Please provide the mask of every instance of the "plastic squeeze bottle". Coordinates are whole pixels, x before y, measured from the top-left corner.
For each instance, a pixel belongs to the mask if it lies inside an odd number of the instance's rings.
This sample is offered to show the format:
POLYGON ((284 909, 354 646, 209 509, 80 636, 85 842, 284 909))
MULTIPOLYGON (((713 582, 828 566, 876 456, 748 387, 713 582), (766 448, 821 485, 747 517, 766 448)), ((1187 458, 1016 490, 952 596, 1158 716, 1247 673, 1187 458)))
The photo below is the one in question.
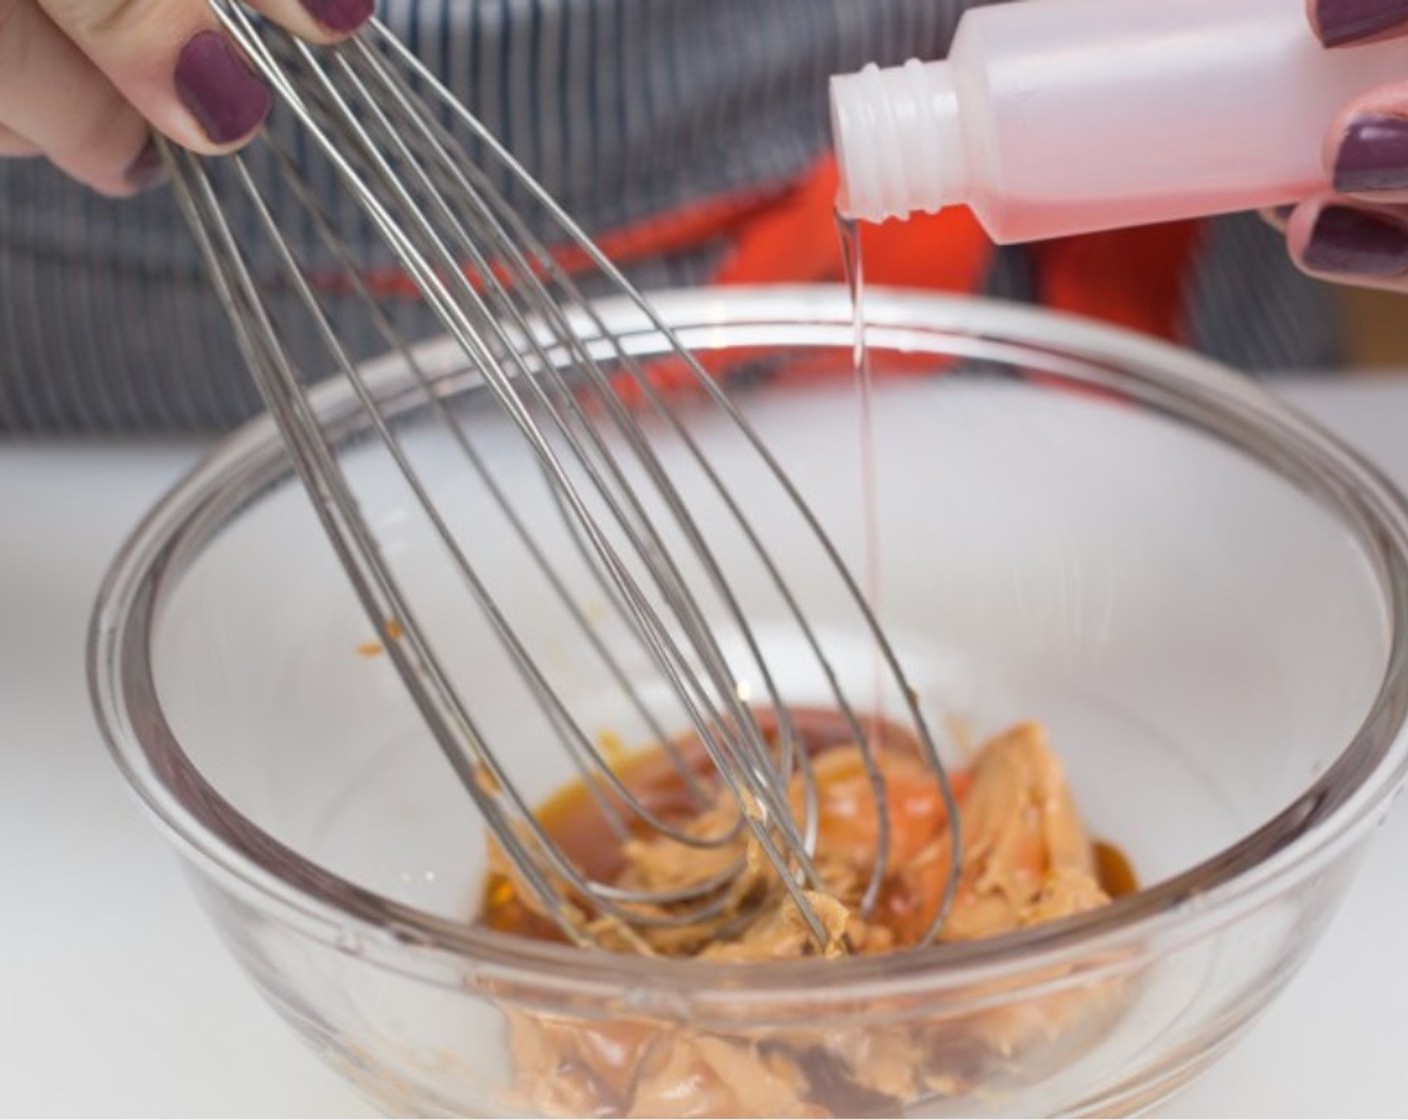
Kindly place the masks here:
POLYGON ((968 205, 996 242, 1009 243, 1292 203, 1330 185, 1321 147, 1331 122, 1353 97, 1389 80, 1408 79, 1408 40, 1328 50, 1314 37, 1301 0, 1025 0, 969 10, 962 18, 947 61, 875 67, 831 79, 831 102, 844 216, 876 221, 961 203, 968 205))

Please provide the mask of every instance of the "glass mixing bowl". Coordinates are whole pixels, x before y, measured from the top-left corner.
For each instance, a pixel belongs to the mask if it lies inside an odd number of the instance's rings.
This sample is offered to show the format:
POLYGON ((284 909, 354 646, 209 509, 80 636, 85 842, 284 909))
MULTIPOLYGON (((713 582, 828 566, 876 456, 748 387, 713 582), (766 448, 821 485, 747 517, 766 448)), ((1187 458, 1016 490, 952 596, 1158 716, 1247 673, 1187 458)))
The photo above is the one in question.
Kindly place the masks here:
MULTIPOLYGON (((624 1069, 688 1055, 678 1095, 656 1106, 692 1115, 738 1106, 699 1070, 701 1038, 738 1057, 834 1049, 878 1068, 920 1037, 929 1058, 959 1069, 972 1031, 1005 1022, 1020 1042, 977 1063, 963 1091, 935 1078, 905 1102, 819 1085, 815 1097, 834 1112, 1116 1114, 1148 1107, 1212 1062, 1297 970, 1338 904, 1364 842, 1405 780, 1405 610, 1408 606, 1408 518, 1401 500, 1373 469, 1247 381, 1168 346, 1060 316, 984 302, 873 292, 866 303, 873 360, 877 559, 882 619, 933 722, 981 735, 1021 719, 1045 722, 1091 828, 1129 853, 1145 887, 1105 908, 1017 935, 887 957, 747 966, 614 957, 498 935, 472 926, 486 850, 474 809, 425 734, 345 581, 269 422, 256 420, 223 442, 137 529, 110 572, 92 626, 90 672, 98 712, 122 769, 186 861, 201 900, 250 977, 287 1020, 379 1104, 392 1112, 492 1115, 530 1111, 544 1099, 521 1079, 514 1031, 545 1024, 584 1045, 624 1048, 624 1069)), ((661 315, 721 375, 855 565, 866 562, 849 303, 841 290, 703 290, 658 296, 661 315)), ((318 390, 315 403, 389 552, 413 570, 426 543, 346 384, 318 390)), ((459 468, 400 358, 384 360, 368 374, 447 509, 459 468)), ((448 345, 423 351, 438 388, 514 477, 513 451, 494 443, 498 417, 448 345)), ((446 633, 448 659, 485 679, 484 720, 528 719, 522 704, 501 700, 482 627, 446 633)), ((601 316, 645 359, 663 352, 662 338, 629 306, 604 304, 601 316)), ((569 776, 567 761, 525 732, 521 757, 542 795, 569 776)), ((519 564, 486 533, 475 556, 512 604, 519 564)), ((782 528, 772 543, 805 592, 810 564, 782 528)), ((562 1110, 608 1113, 619 1098, 604 1084, 562 1110)), ((842 648, 850 639, 820 598, 811 605, 842 648)), ((424 592, 453 601, 465 593, 426 574, 424 592)), ((865 669, 864 643, 842 657, 847 672, 865 669)))

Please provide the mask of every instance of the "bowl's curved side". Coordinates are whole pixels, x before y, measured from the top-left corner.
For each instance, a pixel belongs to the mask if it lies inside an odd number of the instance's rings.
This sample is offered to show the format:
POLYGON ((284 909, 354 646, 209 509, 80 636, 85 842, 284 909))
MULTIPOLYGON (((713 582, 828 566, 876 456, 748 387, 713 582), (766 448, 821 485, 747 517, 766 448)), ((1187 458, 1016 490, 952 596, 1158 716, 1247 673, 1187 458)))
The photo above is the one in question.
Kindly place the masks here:
MULTIPOLYGON (((163 708, 151 654, 165 596, 228 522, 292 474, 272 423, 257 419, 223 442, 138 527, 111 568, 94 614, 89 647, 90 686, 104 733, 128 780, 195 869, 203 901, 260 988, 299 1030, 387 1105, 486 1114, 515 1106, 502 1043, 502 1008, 559 1014, 583 1024, 608 1016, 661 1029, 770 1032, 776 1040, 816 1026, 863 1035, 1056 1009, 1103 991, 1140 989, 1138 1010, 1120 1009, 1084 1040, 1081 1054, 1052 1050, 1042 1076, 1011 1085, 1004 1106, 1025 1113, 1126 1110, 1174 1088, 1202 1067, 1284 983, 1313 944, 1348 881, 1356 852, 1408 776, 1408 514, 1399 495, 1375 470, 1309 422, 1239 377, 1165 344, 1049 313, 969 300, 875 292, 866 296, 871 345, 902 352, 939 353, 1023 368, 1128 400, 1211 435, 1315 499, 1359 542, 1383 602, 1389 639, 1382 687, 1355 736, 1304 793, 1249 835, 1188 871, 1096 913, 992 941, 880 959, 790 965, 770 970, 598 957, 585 971, 580 952, 488 934, 381 896, 331 872, 260 830, 189 762, 163 708)), ((840 288, 663 293, 653 304, 682 342, 699 346, 851 346, 850 300, 840 288)), ((400 358, 370 365, 367 379, 394 416, 406 417, 425 404, 400 358)), ((353 440, 363 424, 352 387, 334 382, 310 396, 336 441, 353 440)), ((637 353, 659 351, 661 331, 631 304, 611 304, 597 313, 637 353)), ((451 344, 430 343, 419 354, 445 396, 476 390, 451 344)))

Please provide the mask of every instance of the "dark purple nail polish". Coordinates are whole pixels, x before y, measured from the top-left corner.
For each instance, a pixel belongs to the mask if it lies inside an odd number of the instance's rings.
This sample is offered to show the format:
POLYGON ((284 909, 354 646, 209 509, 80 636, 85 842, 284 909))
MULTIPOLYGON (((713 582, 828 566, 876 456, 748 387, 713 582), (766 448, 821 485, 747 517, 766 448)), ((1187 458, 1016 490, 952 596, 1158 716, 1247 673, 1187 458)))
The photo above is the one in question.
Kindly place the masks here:
POLYGON ((1352 122, 1341 141, 1334 166, 1334 185, 1337 190, 1346 193, 1408 189, 1408 119, 1384 116, 1360 116, 1352 122))
POLYGON ((354 31, 361 26, 372 16, 374 9, 374 0, 302 0, 302 4, 315 21, 332 31, 341 33, 354 31))
POLYGON ((1384 215, 1345 206, 1331 205, 1323 208, 1317 217, 1302 258, 1307 267, 1318 272, 1365 276, 1392 277, 1408 274, 1408 228, 1384 215))
POLYGON ((217 31, 203 31, 192 37, 181 50, 176 66, 174 80, 178 95, 213 143, 220 144, 231 143, 252 133, 266 118, 272 106, 272 94, 231 43, 217 31))
POLYGON ((141 151, 128 167, 124 176, 126 182, 134 191, 142 191, 158 185, 166 179, 166 169, 161 154, 154 137, 149 136, 141 151))
POLYGON ((1326 46, 1337 46, 1355 42, 1390 30, 1408 21, 1408 0, 1317 0, 1315 7, 1315 20, 1317 35, 1326 46))

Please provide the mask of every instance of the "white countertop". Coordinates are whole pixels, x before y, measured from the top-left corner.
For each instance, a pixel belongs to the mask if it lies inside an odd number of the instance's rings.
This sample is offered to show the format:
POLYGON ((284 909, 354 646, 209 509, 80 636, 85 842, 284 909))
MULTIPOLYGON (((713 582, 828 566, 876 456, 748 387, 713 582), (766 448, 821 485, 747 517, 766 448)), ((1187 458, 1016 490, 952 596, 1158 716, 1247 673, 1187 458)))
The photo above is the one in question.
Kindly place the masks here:
MULTIPOLYGON (((257 997, 200 913, 172 854, 124 787, 90 715, 84 672, 84 643, 89 609, 106 564, 135 520, 199 453, 195 444, 120 445, 0 443, 0 511, 6 527, 0 567, 0 879, 0 1115, 369 1115, 368 1110, 257 997)), ((1343 909, 1307 966, 1244 1041, 1209 1074, 1155 1115, 1212 1116, 1408 1115, 1408 808, 1400 807, 1375 841, 1343 909)), ((1371 456, 1408 489, 1408 380, 1386 383, 1302 384, 1287 393, 1371 456)))

